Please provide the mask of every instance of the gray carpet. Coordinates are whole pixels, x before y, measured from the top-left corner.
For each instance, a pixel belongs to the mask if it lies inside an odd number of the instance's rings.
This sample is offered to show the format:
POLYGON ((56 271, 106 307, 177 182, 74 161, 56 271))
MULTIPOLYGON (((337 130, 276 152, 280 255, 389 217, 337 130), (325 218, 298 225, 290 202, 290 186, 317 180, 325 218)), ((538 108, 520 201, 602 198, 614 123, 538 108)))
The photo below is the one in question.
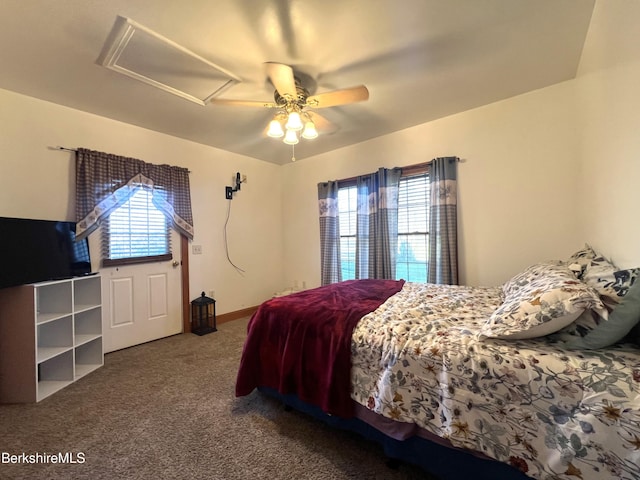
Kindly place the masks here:
POLYGON ((285 411, 280 403, 257 392, 241 399, 234 396, 235 377, 245 335, 247 318, 219 325, 219 331, 202 337, 190 334, 175 336, 108 354, 103 367, 37 404, 17 405, 0 405, 0 479, 271 479, 429 479, 425 472, 408 465, 402 465, 399 470, 388 469, 381 447, 354 434, 331 428, 301 413, 285 411), (68 454, 85 462, 72 464, 36 463, 9 464, 7 456, 24 454, 33 456, 68 454))

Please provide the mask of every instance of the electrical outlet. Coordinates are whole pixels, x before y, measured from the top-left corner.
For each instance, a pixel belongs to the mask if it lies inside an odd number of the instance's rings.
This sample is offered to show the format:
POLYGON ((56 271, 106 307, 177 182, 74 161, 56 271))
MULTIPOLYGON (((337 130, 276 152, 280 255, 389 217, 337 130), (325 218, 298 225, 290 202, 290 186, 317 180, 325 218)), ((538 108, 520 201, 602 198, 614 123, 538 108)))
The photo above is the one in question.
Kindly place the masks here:
POLYGON ((213 299, 215 299, 215 290, 209 290, 208 292, 208 296, 213 299))
POLYGON ((231 200, 233 197, 233 188, 229 186, 228 185, 225 189, 225 197, 226 199, 231 200))
POLYGON ((202 254, 202 245, 192 245, 192 254, 197 255, 202 254))

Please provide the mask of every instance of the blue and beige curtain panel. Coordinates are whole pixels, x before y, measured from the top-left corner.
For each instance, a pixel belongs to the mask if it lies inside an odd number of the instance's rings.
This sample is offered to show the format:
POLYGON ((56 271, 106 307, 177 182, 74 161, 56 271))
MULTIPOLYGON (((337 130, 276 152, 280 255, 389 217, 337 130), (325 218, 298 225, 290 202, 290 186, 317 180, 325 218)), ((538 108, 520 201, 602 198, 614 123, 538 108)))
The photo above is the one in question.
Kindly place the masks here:
POLYGON ((318 184, 318 199, 320 230, 321 262, 321 285, 326 285, 342 281, 340 262, 340 237, 338 217, 338 181, 331 181, 318 184))
POLYGON ((126 202, 138 189, 143 188, 151 192, 154 205, 170 219, 175 229, 189 239, 193 239, 193 221, 190 196, 189 173, 185 168, 166 165, 155 165, 136 159, 80 148, 76 152, 76 238, 81 239, 93 232, 112 211, 126 202))
POLYGON ((356 278, 394 279, 396 271, 396 261, 398 234, 398 190, 401 173, 401 168, 390 169, 380 168, 377 172, 369 175, 360 176, 356 179, 357 191, 356 263, 356 278))
POLYGON ((457 164, 459 159, 455 157, 443 157, 434 159, 429 166, 430 191, 431 195, 430 204, 428 274, 427 281, 430 283, 458 285, 457 228, 457 164))

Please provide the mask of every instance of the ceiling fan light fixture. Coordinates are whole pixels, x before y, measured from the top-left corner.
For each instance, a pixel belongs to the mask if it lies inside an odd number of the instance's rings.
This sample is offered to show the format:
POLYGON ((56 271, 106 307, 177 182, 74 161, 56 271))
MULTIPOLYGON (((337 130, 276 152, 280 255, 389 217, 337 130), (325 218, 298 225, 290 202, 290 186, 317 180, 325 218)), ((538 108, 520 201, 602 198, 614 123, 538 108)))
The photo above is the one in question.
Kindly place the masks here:
POLYGON ((296 131, 288 129, 286 133, 285 137, 283 141, 286 144, 291 145, 295 145, 300 142, 299 141, 296 131))
POLYGON ((276 113, 272 118, 267 127, 262 129, 261 135, 276 138, 282 138, 284 143, 293 147, 300 142, 300 138, 311 140, 320 136, 313 119, 317 121, 323 132, 332 132, 336 130, 332 123, 322 116, 308 111, 313 109, 340 106, 368 100, 369 92, 366 86, 362 85, 325 92, 316 94, 317 81, 309 75, 302 72, 295 72, 292 66, 275 62, 265 62, 266 71, 269 82, 274 86, 273 102, 211 98, 210 103, 221 105, 245 106, 276 109, 276 113))
POLYGON ((274 119, 270 122, 267 134, 270 137, 275 138, 279 138, 285 135, 281 124, 278 120, 274 119))
POLYGON ((309 140, 314 139, 318 137, 318 133, 313 122, 308 120, 305 124, 303 134, 302 132, 302 137, 309 140))
POLYGON ((302 130, 304 126, 302 123, 299 113, 295 111, 289 113, 287 122, 285 127, 287 130, 296 131, 302 130))

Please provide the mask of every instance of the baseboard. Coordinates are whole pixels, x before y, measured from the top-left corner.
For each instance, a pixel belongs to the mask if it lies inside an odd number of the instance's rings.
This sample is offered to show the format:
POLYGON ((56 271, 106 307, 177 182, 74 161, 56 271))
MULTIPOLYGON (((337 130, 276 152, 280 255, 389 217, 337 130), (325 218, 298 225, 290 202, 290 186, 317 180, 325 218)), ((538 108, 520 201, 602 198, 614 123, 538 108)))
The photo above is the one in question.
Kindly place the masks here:
POLYGON ((223 314, 217 315, 216 318, 217 323, 219 324, 235 320, 249 316, 253 314, 257 310, 259 306, 254 306, 243 309, 223 314))

